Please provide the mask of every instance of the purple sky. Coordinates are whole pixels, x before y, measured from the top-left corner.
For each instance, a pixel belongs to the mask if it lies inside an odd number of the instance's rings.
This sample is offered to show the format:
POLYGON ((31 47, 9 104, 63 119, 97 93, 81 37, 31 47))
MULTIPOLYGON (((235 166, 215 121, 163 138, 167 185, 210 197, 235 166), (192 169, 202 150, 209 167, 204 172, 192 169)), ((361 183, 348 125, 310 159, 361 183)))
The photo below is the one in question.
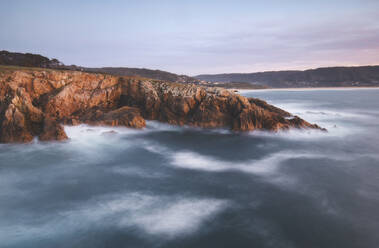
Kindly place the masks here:
POLYGON ((88 0, 42 1, 0 0, 0 49, 13 51, 39 53, 49 57, 57 58, 66 64, 74 64, 86 66, 113 66, 140 67, 165 70, 182 74, 194 75, 204 73, 249 72, 286 69, 304 69, 327 66, 379 64, 379 0, 371 0, 288 1, 281 0, 251 1, 199 0, 123 0, 88 0))

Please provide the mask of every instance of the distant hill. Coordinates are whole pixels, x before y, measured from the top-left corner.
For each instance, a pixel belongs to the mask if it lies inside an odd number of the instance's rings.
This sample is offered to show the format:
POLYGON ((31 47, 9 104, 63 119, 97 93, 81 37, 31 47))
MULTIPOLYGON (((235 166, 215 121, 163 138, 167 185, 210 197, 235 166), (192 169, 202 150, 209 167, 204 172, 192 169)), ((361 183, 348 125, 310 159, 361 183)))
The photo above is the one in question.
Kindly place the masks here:
POLYGON ((206 82, 202 81, 198 84, 203 85, 209 87, 219 87, 229 89, 265 89, 269 88, 268 86, 256 84, 249 83, 243 82, 206 82))
POLYGON ((274 88, 313 87, 337 87, 360 86, 379 86, 379 66, 361 66, 357 67, 331 67, 314 69, 302 71, 273 71, 253 73, 237 73, 225 74, 203 75, 194 76, 196 79, 213 82, 243 82, 263 85, 274 88))
POLYGON ((36 67, 56 69, 61 69, 83 71, 87 72, 104 73, 119 76, 136 76, 173 82, 184 83, 196 83, 200 80, 187 76, 183 75, 179 75, 165 71, 135 68, 117 67, 112 67, 94 68, 84 67, 73 65, 65 65, 57 59, 50 59, 41 55, 28 53, 16 53, 5 51, 0 51, 0 65, 24 66, 27 67, 36 67))
POLYGON ((35 67, 83 71, 87 72, 104 73, 119 76, 136 76, 172 82, 202 84, 208 86, 213 86, 229 88, 287 88, 310 87, 323 87, 374 86, 379 87, 379 66, 341 67, 331 67, 314 69, 302 71, 273 71, 253 73, 242 73, 203 75, 192 77, 184 75, 179 75, 165 71, 140 68, 114 67, 91 68, 72 65, 65 65, 57 59, 50 59, 41 55, 28 53, 17 53, 5 51, 0 51, 0 65, 35 67))

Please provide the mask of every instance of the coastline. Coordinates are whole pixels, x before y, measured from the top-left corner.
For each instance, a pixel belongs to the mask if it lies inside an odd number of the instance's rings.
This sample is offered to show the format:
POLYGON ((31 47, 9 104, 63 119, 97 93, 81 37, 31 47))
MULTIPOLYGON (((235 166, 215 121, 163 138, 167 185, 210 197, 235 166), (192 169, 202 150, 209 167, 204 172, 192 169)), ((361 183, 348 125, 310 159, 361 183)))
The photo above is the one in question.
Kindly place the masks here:
POLYGON ((374 89, 375 90, 379 90, 379 87, 315 87, 313 88, 279 88, 259 89, 240 89, 236 88, 228 89, 229 90, 236 93, 245 92, 264 91, 318 91, 337 90, 370 90, 374 89))

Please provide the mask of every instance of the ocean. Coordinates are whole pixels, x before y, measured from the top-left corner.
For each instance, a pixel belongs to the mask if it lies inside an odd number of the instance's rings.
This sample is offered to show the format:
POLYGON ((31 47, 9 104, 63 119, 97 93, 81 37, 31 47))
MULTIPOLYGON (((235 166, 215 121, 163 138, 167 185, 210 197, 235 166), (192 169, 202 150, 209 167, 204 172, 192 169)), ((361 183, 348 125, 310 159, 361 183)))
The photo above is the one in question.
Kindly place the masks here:
POLYGON ((224 129, 210 130, 188 127, 180 127, 149 121, 144 131, 122 128, 79 126, 64 128, 71 140, 60 143, 41 143, 36 140, 31 144, 0 144, 0 247, 42 247, 189 247, 336 248, 373 248, 379 245, 379 89, 356 89, 332 90, 278 90, 242 91, 242 95, 260 98, 320 126, 327 128, 328 132, 312 130, 294 130, 276 133, 264 132, 236 133, 224 129))

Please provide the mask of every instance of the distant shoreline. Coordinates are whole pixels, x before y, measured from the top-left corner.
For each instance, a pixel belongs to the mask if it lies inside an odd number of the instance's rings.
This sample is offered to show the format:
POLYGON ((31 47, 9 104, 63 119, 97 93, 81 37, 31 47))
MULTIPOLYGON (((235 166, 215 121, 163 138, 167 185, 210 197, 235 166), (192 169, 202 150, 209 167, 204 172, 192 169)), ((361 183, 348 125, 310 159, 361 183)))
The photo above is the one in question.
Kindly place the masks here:
POLYGON ((379 89, 379 87, 313 87, 311 88, 278 88, 258 89, 240 89, 236 88, 230 89, 228 90, 241 92, 260 91, 317 91, 336 90, 360 90, 379 89))

